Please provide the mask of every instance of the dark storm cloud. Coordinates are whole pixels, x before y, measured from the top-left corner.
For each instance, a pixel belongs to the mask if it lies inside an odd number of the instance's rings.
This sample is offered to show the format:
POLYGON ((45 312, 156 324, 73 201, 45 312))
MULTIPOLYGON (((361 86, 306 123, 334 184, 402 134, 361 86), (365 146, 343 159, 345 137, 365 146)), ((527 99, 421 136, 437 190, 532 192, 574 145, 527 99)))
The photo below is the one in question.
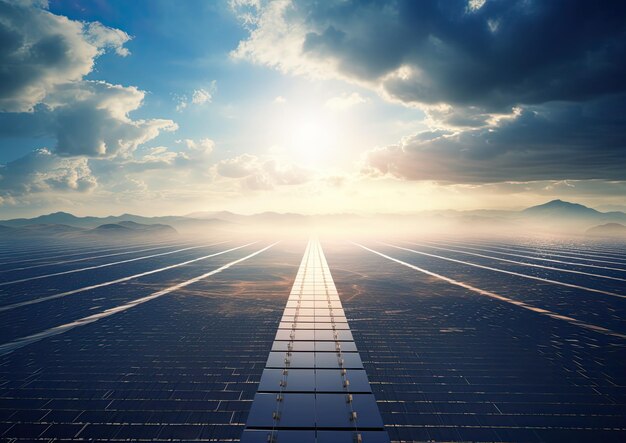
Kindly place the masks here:
POLYGON ((424 1, 400 1, 393 2, 373 1, 315 2, 294 2, 294 9, 285 14, 286 21, 300 20, 306 30, 302 51, 302 59, 325 63, 343 77, 375 86, 388 97, 406 104, 424 106, 434 127, 447 129, 425 132, 409 137, 399 144, 369 151, 365 157, 365 171, 375 174, 388 174, 408 180, 433 180, 455 183, 576 179, 626 180, 626 99, 626 2, 563 0, 462 1, 458 0, 424 1), (516 106, 517 116, 496 121, 493 114, 508 114, 516 106))
POLYGON ((606 98, 582 104, 568 103, 553 103, 540 106, 525 107, 513 118, 500 120, 495 126, 454 132, 429 132, 418 134, 405 140, 400 144, 369 151, 365 156, 364 172, 375 175, 386 174, 409 180, 432 180, 455 183, 480 183, 514 181, 585 179, 626 180, 626 117, 623 111, 626 107, 626 95, 615 98, 606 98))
POLYGON ((390 96, 406 103, 446 103, 454 105, 479 106, 492 110, 523 104, 536 104, 556 100, 579 101, 626 90, 626 2, 609 0, 599 2, 572 0, 535 1, 531 0, 487 1, 479 8, 472 10, 467 1, 454 0, 426 1, 405 0, 390 3, 382 1, 310 2, 296 3, 311 31, 306 36, 303 51, 306 56, 337 61, 339 70, 350 77, 362 80, 379 82, 390 96))
POLYGON ((407 137, 401 143, 366 152, 364 171, 375 174, 389 174, 409 180, 435 180, 456 183, 575 179, 625 179, 626 171, 626 119, 626 103, 626 1, 551 0, 442 0, 352 1, 328 2, 293 0, 278 7, 272 2, 259 9, 258 20, 248 39, 240 43, 233 55, 295 74, 344 79, 377 90, 385 98, 425 110, 430 131, 407 137))

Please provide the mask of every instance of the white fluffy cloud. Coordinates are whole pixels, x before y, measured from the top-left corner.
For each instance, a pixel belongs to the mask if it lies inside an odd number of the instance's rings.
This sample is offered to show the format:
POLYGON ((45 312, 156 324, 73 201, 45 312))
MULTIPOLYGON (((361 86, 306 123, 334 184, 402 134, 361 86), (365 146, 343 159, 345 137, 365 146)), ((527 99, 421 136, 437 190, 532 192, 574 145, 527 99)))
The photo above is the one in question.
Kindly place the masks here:
POLYGON ((141 106, 145 93, 134 87, 125 87, 98 81, 81 81, 58 86, 44 101, 48 109, 52 132, 56 135, 57 141, 55 152, 68 156, 84 155, 98 157, 108 157, 116 155, 127 155, 140 145, 158 136, 160 132, 176 130, 177 126, 173 121, 163 119, 133 120, 127 115, 141 106))
POLYGON ((184 143, 188 151, 185 155, 192 158, 204 157, 208 157, 213 151, 215 146, 215 142, 208 138, 198 139, 200 140, 187 139, 176 141, 179 143, 184 143))
POLYGON ((209 87, 196 89, 190 94, 191 98, 186 94, 180 95, 176 93, 173 97, 176 104, 176 111, 181 112, 186 109, 190 105, 200 106, 210 104, 217 89, 217 84, 215 80, 210 83, 209 87))
POLYGON ((211 103, 212 99, 212 93, 207 90, 202 88, 200 89, 194 90, 193 94, 192 95, 192 103, 198 105, 209 103, 211 103))
POLYGON ((232 5, 239 17, 244 17, 243 23, 251 27, 249 38, 240 42, 237 48, 231 52, 231 57, 237 60, 246 60, 273 67, 283 72, 320 77, 327 77, 332 74, 333 69, 324 61, 320 62, 303 56, 302 50, 307 34, 310 30, 298 14, 290 0, 277 0, 263 5, 244 5, 246 13, 242 15, 239 11, 242 5, 235 1, 232 5))
MULTIPOLYGON (((110 28, 98 22, 79 22, 48 12, 46 1, 27 1, 11 2, 0 0, 0 112, 10 113, 28 123, 17 134, 26 133, 56 138, 56 144, 51 148, 37 149, 22 157, 0 166, 0 192, 3 202, 28 200, 29 196, 94 191, 106 192, 101 186, 123 182, 128 176, 114 175, 116 171, 139 173, 146 170, 164 168, 178 162, 190 163, 206 156, 209 149, 203 141, 179 154, 164 148, 153 148, 140 155, 135 153, 140 146, 154 139, 163 131, 177 130, 177 125, 173 121, 164 119, 133 119, 128 115, 142 106, 145 92, 133 86, 123 86, 101 81, 88 81, 83 78, 93 70, 96 59, 105 52, 112 51, 123 57, 131 54, 124 46, 131 38, 122 30, 110 28)), ((209 100, 201 94, 195 100, 209 100)), ((6 126, 3 131, 12 131, 6 126)))
POLYGON ((248 154, 244 154, 233 158, 223 160, 217 163, 214 168, 218 176, 233 179, 237 179, 243 187, 251 190, 270 189, 282 185, 299 185, 311 180, 312 176, 311 172, 292 163, 284 163, 272 158, 261 158, 257 156, 248 154))
POLYGON ((59 85, 80 80, 93 69, 95 59, 107 49, 111 49, 121 55, 128 55, 128 51, 122 46, 131 38, 121 30, 109 28, 97 22, 86 24, 53 14, 39 7, 22 3, 8 2, 1 0, 0 5, 0 111, 9 112, 32 112, 34 107, 59 85))
POLYGON ((56 137, 57 143, 52 152, 64 156, 79 156, 108 157, 128 154, 144 143, 155 138, 164 130, 174 130, 178 127, 173 121, 160 119, 132 120, 128 114, 142 105, 145 93, 136 87, 116 85, 101 81, 87 81, 82 78, 92 71, 96 58, 108 49, 122 56, 130 55, 124 45, 130 38, 125 32, 105 26, 98 22, 84 23, 51 13, 37 4, 27 2, 13 3, 0 0, 0 112, 33 112, 31 123, 47 135, 56 137))
POLYGON ((47 192, 69 191, 88 192, 97 187, 97 179, 92 173, 86 158, 61 158, 46 148, 36 150, 25 156, 5 165, 0 165, 0 194, 5 197, 17 197, 34 193, 47 192))
POLYGON ((130 36, 122 30, 107 27, 98 22, 92 22, 85 25, 85 38, 95 46, 100 49, 100 53, 102 53, 104 49, 109 49, 114 50, 117 55, 125 57, 130 55, 130 51, 123 45, 130 40, 130 36))
POLYGON ((159 176, 156 184, 165 184, 168 180, 182 177, 193 178, 188 184, 193 185, 196 178, 202 177, 205 182, 209 174, 212 163, 211 155, 214 147, 214 142, 209 138, 195 140, 191 139, 177 140, 176 143, 183 146, 183 149, 174 150, 165 146, 139 149, 129 156, 124 158, 98 159, 93 160, 93 169, 97 176, 107 176, 108 182, 113 182, 118 175, 137 181, 145 180, 143 174, 149 171, 155 171, 159 176))

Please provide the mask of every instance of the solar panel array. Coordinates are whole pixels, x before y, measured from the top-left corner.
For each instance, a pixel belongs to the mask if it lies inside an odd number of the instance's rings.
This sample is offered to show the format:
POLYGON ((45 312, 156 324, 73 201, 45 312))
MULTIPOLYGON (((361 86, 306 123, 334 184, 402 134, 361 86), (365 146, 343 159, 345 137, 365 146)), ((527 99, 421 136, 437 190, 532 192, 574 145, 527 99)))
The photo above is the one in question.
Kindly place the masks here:
MULTIPOLYGON (((284 263, 300 260, 302 252, 302 248, 292 253, 279 252, 257 256, 254 260, 229 268, 227 272, 115 315, 23 347, 0 357, 0 441, 22 442, 107 441, 237 441, 241 435, 289 290, 289 282, 282 286, 276 277, 285 272, 284 263), (254 283, 241 294, 236 294, 242 283, 253 279, 254 283)), ((108 300, 146 295, 169 283, 160 279, 116 286, 103 295, 108 299, 91 302, 96 306, 108 300)), ((195 263, 172 273, 174 278, 182 280, 207 271, 207 263, 195 263)), ((50 318, 62 324, 72 319, 54 302, 47 306, 50 318)), ((210 265, 214 267, 242 256, 254 248, 236 251, 219 262, 215 258, 210 265)), ((86 302, 89 293, 67 299, 68 305, 86 302)), ((39 316, 31 318, 32 324, 45 320, 39 316)), ((21 308, 26 316, 30 307, 21 308)))
POLYGON ((389 441, 373 394, 321 247, 316 239, 308 244, 282 318, 247 420, 242 442, 276 442, 321 443, 362 442, 383 443, 389 441))
POLYGON ((27 245, 19 242, 0 248, 0 282, 15 282, 0 287, 0 346, 22 337, 130 303, 175 284, 176 290, 133 307, 0 354, 0 441, 20 442, 131 441, 245 441, 249 442, 462 441, 491 442, 601 441, 605 443, 626 441, 626 317, 623 246, 605 247, 581 244, 532 247, 516 244, 481 244, 430 242, 440 249, 403 243, 407 248, 370 241, 365 249, 346 242, 324 243, 325 255, 317 242, 307 244, 285 242, 244 262, 239 262, 263 245, 218 245, 187 249, 185 245, 27 245), (93 269, 20 282, 16 280, 89 267, 93 269), (199 280, 194 278, 236 262, 224 272, 199 280), (468 285, 502 295, 498 298, 470 289, 468 285), (169 254, 149 258, 154 246, 169 254), (502 253, 516 262, 500 262, 502 253), (590 329, 579 322, 608 329, 590 329), (462 251, 480 251, 480 257, 462 251), (193 278, 193 285, 178 286, 193 278))
MULTIPOLYGON (((423 274, 364 250, 358 251, 349 246, 329 245, 326 252, 343 305, 391 441, 560 442, 625 442, 626 436, 626 347, 623 339, 582 328, 567 321, 551 318, 506 302, 479 295, 423 274)), ((457 279, 470 280, 478 287, 494 288, 510 297, 535 294, 540 288, 543 308, 557 291, 551 286, 528 285, 525 280, 504 279, 497 273, 479 272, 427 258, 411 262, 457 279)), ((558 307, 560 313, 584 297, 594 303, 598 312, 611 301, 572 290, 567 300, 564 296, 558 307)), ((411 261, 411 254, 401 255, 390 248, 380 250, 406 261, 411 261)), ((596 324, 604 324, 606 317, 597 315, 596 324)), ((611 311, 621 312, 611 303, 611 311)))

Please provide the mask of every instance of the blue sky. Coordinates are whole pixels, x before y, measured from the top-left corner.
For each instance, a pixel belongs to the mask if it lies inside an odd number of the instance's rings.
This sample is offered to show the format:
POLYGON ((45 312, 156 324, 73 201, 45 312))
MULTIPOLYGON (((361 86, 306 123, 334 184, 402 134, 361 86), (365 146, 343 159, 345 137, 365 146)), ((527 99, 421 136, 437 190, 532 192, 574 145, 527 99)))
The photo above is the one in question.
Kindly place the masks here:
POLYGON ((93 2, 53 1, 49 4, 51 12, 86 22, 100 22, 110 27, 123 30, 133 38, 124 45, 132 53, 131 57, 120 57, 110 53, 98 58, 96 69, 85 78, 125 85, 134 85, 148 92, 142 107, 132 113, 135 118, 157 117, 172 119, 179 125, 179 131, 160 135, 159 140, 148 144, 174 146, 181 137, 193 139, 209 137, 221 146, 215 152, 216 158, 224 158, 239 152, 263 153, 269 146, 258 143, 258 137, 264 126, 274 124, 263 117, 278 96, 315 107, 338 95, 355 92, 375 101, 375 105, 359 110, 368 121, 385 120, 377 132, 374 144, 394 141, 405 133, 387 125, 389 120, 410 121, 423 118, 423 112, 389 104, 370 91, 338 81, 329 80, 314 82, 241 60, 234 60, 231 53, 249 34, 231 3, 198 1, 181 2, 161 1, 139 2, 93 2), (196 90, 205 90, 211 93, 211 102, 204 105, 189 106, 180 111, 176 109, 183 96, 189 102, 196 90))
POLYGON ((0 173, 0 210, 8 217, 63 210, 81 214, 137 213, 146 214, 178 214, 206 210, 305 212, 411 212, 428 209, 520 208, 555 198, 574 200, 604 209, 626 209, 626 122, 623 117, 626 89, 623 84, 626 28, 622 3, 510 1, 386 2, 371 1, 313 2, 296 0, 260 1, 63 1, 0 0, 0 29, 6 43, 0 49, 0 173))

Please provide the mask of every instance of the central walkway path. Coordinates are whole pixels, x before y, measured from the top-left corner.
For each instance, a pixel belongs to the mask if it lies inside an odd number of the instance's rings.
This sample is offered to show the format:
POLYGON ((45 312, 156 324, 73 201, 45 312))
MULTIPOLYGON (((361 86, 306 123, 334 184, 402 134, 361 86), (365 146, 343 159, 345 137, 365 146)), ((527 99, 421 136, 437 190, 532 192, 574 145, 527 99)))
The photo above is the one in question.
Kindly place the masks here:
POLYGON ((255 397, 253 402, 241 442, 310 443, 389 443, 377 405, 355 344, 319 241, 311 239, 306 249, 255 397))

